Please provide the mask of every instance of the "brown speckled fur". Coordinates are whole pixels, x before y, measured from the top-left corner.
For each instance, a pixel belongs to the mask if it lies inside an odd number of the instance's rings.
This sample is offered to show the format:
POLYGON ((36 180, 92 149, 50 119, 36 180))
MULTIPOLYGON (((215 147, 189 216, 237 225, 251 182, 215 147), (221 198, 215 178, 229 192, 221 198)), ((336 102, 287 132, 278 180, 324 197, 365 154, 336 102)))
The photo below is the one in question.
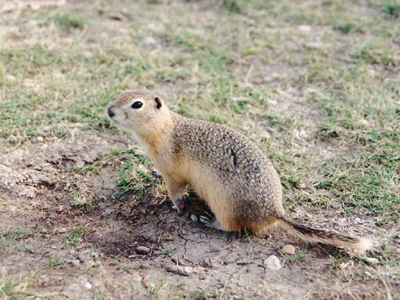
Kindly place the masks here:
POLYGON ((326 243, 349 248, 362 252, 372 247, 372 242, 365 239, 321 231, 299 225, 287 219, 282 202, 282 189, 279 177, 272 164, 258 147, 245 136, 230 128, 219 124, 186 118, 170 111, 160 98, 146 89, 124 91, 109 109, 114 114, 111 118, 115 123, 133 134, 135 138, 144 149, 163 177, 172 200, 176 206, 182 205, 183 193, 188 183, 210 207, 216 217, 213 226, 225 231, 239 231, 245 228, 255 233, 277 223, 306 240, 326 243), (136 101, 141 101, 144 105, 137 110, 130 107, 136 101), (157 102, 162 104, 157 109, 157 102))

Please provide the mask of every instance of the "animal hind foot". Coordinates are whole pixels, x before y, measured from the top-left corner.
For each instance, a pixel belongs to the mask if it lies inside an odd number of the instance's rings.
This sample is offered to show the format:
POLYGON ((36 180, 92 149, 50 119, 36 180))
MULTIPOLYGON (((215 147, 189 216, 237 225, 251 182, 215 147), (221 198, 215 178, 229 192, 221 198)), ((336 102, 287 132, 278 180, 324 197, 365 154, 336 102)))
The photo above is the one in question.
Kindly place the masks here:
POLYGON ((206 226, 207 227, 213 229, 221 230, 222 231, 226 231, 219 221, 214 215, 204 211, 203 214, 205 215, 201 215, 199 218, 200 222, 206 226))
POLYGON ((155 169, 151 171, 151 173, 154 177, 158 178, 162 178, 161 172, 160 174, 156 169, 155 169))

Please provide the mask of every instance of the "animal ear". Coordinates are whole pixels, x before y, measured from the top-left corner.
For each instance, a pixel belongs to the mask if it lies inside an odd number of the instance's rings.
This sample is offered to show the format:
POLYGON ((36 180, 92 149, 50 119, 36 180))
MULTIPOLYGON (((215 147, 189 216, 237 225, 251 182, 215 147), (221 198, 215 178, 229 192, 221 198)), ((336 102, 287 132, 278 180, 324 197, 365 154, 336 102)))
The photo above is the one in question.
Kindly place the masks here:
POLYGON ((157 105, 156 104, 157 109, 160 109, 162 105, 161 99, 160 98, 156 96, 155 99, 155 101, 157 105))

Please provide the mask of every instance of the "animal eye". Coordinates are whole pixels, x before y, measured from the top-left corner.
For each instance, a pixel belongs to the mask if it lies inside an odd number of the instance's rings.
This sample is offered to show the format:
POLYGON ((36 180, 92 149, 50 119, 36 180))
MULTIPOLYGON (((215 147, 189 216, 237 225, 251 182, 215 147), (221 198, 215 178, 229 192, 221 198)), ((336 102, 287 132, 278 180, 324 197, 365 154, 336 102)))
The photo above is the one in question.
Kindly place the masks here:
POLYGON ((142 102, 138 101, 134 102, 131 106, 132 108, 137 109, 141 108, 143 104, 142 102))

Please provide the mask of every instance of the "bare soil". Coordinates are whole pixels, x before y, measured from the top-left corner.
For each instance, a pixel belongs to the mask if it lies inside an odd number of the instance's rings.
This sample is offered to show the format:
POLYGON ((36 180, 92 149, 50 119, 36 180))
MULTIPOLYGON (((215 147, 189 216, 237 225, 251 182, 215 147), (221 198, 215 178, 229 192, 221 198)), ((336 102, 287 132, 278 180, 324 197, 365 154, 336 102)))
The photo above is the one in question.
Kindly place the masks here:
MULTIPOLYGON (((314 210, 308 204, 313 198, 287 208, 289 216, 298 222, 312 227, 372 238, 383 246, 364 257, 358 257, 333 247, 303 242, 279 228, 273 228, 263 236, 223 232, 208 229, 196 219, 208 208, 193 192, 187 196, 184 214, 178 215, 171 207, 171 202, 163 185, 149 187, 142 193, 129 193, 117 200, 121 164, 110 157, 110 150, 116 147, 126 148, 125 138, 106 132, 86 131, 82 134, 77 128, 88 124, 68 123, 65 117, 58 127, 68 127, 68 138, 52 138, 53 134, 43 134, 44 138, 31 138, 14 148, 4 149, 0 159, 0 299, 148 299, 400 299, 399 265, 393 262, 400 258, 399 229, 379 227, 379 218, 355 213, 349 216, 331 206, 314 210), (280 270, 271 270, 263 261, 273 254, 283 264, 280 270), (287 244, 295 246, 295 255, 287 255, 280 250, 287 244), (92 171, 83 172, 83 168, 107 160, 92 171), (77 205, 74 195, 89 202, 77 205)), ((170 39, 175 35, 194 36, 186 41, 202 47, 203 38, 196 42, 196 36, 210 36, 217 23, 227 18, 219 4, 226 1, 147 1, 168 3, 172 5, 145 11, 140 1, 74 1, 66 1, 62 14, 49 7, 38 20, 29 18, 35 12, 15 10, 2 16, 6 21, 1 26, 8 49, 35 49, 35 45, 61 53, 68 52, 73 44, 85 44, 83 54, 89 60, 100 60, 104 49, 115 49, 110 60, 117 61, 124 48, 135 49, 137 43, 143 53, 152 52, 150 62, 156 66, 158 57, 166 53, 160 65, 177 56, 176 46, 170 39), (77 11, 89 21, 83 28, 59 33, 53 20, 55 16, 74 16, 77 11), (182 10, 181 2, 189 6, 191 10, 182 10)), ((279 27, 270 25, 271 30, 259 33, 262 38, 278 34, 271 51, 263 51, 265 59, 257 59, 252 55, 236 55, 231 63, 236 69, 238 85, 277 85, 274 97, 267 101, 267 108, 284 121, 299 115, 304 125, 299 129, 284 135, 279 128, 257 114, 243 113, 243 130, 284 147, 290 147, 294 155, 306 155, 311 163, 308 173, 317 172, 315 165, 342 152, 352 158, 363 148, 334 139, 324 140, 315 138, 326 112, 310 99, 317 85, 305 88, 299 81, 306 81, 306 65, 289 63, 291 55, 298 58, 301 50, 310 57, 309 49, 327 52, 326 57, 336 57, 335 64, 344 64, 349 41, 354 40, 354 35, 344 35, 333 43, 327 27, 311 23, 306 31, 296 24, 279 27), (289 136, 295 141, 289 145, 282 142, 289 136)), ((19 89, 38 91, 50 89, 58 92, 64 86, 72 85, 71 91, 66 88, 59 100, 43 109, 51 112, 74 104, 69 98, 77 98, 89 91, 90 98, 97 98, 92 91, 146 86, 158 91, 174 109, 192 109, 187 101, 180 107, 183 98, 201 92, 204 82, 213 87, 207 76, 198 71, 198 61, 188 65, 194 76, 187 79, 152 80, 161 71, 155 67, 151 76, 146 73, 121 77, 117 76, 125 67, 123 60, 112 69, 110 64, 100 66, 108 76, 91 75, 92 69, 79 70, 80 59, 66 73, 56 65, 50 70, 36 66, 33 71, 39 73, 27 78, 12 69, 12 80, 22 80, 19 89)), ((312 197, 319 197, 321 192, 309 182, 313 174, 306 174, 302 189, 286 189, 285 198, 293 199, 307 189, 313 190, 312 197)), ((226 36, 221 43, 238 47, 234 31, 218 35, 216 39, 226 36)), ((398 81, 396 72, 387 71, 379 85, 398 81)), ((251 27, 241 26, 242 34, 252 40, 252 31, 263 27, 255 23, 251 27)), ((367 17, 372 14, 370 8, 357 3, 356 7, 367 17)), ((239 25, 253 20, 241 15, 235 17, 239 25)), ((198 107, 192 116, 203 116, 201 100, 197 102, 198 107)), ((331 80, 320 79, 323 87, 331 85, 331 80)), ((207 109, 210 116, 215 105, 213 101, 207 109)), ((192 51, 181 47, 182 57, 192 51)), ((380 65, 370 64, 371 74, 380 65)), ((56 97, 50 93, 45 97, 47 102, 56 97)), ((255 43, 251 51, 258 52, 255 43)), ((179 62, 174 71, 180 71, 179 62)), ((322 1, 329 6, 331 1, 322 1)), ((7 141, 0 137, 0 143, 7 141)))
MULTIPOLYGON (((351 295, 366 299, 376 296, 385 297, 385 288, 382 282, 351 280, 372 268, 355 258, 349 260, 348 254, 328 246, 306 244, 276 228, 264 237, 208 230, 202 223, 192 220, 206 209, 205 205, 191 193, 183 214, 179 216, 173 211, 164 186, 149 188, 142 194, 127 194, 119 200, 112 200, 118 191, 115 187, 118 181, 119 166, 110 162, 95 172, 74 171, 73 166, 87 166, 107 155, 113 147, 127 147, 123 142, 91 132, 79 137, 39 141, 32 139, 25 148, 10 152, 2 157, 0 163, 0 185, 1 189, 0 226, 1 238, 3 242, 0 257, 2 275, 20 282, 29 275, 35 296, 65 299, 86 299, 103 298, 118 299, 156 297, 161 299, 182 297, 202 299, 213 298, 239 299, 246 298, 256 299, 277 298, 288 299, 351 295), (70 201, 72 192, 94 196, 87 210, 75 208, 70 201), (269 255, 277 255, 284 267, 276 272, 268 268, 263 262, 269 255), (279 249, 286 244, 293 244, 296 249, 295 255, 286 255, 279 249), (86 228, 85 234, 75 240, 77 230, 86 228)), ((314 216, 300 206, 294 214, 294 218, 301 222, 324 228, 331 227, 329 220, 337 218, 334 212, 321 212, 319 216, 314 216)), ((338 230, 363 235, 378 234, 374 223, 355 218, 347 220, 342 218, 338 230)))

